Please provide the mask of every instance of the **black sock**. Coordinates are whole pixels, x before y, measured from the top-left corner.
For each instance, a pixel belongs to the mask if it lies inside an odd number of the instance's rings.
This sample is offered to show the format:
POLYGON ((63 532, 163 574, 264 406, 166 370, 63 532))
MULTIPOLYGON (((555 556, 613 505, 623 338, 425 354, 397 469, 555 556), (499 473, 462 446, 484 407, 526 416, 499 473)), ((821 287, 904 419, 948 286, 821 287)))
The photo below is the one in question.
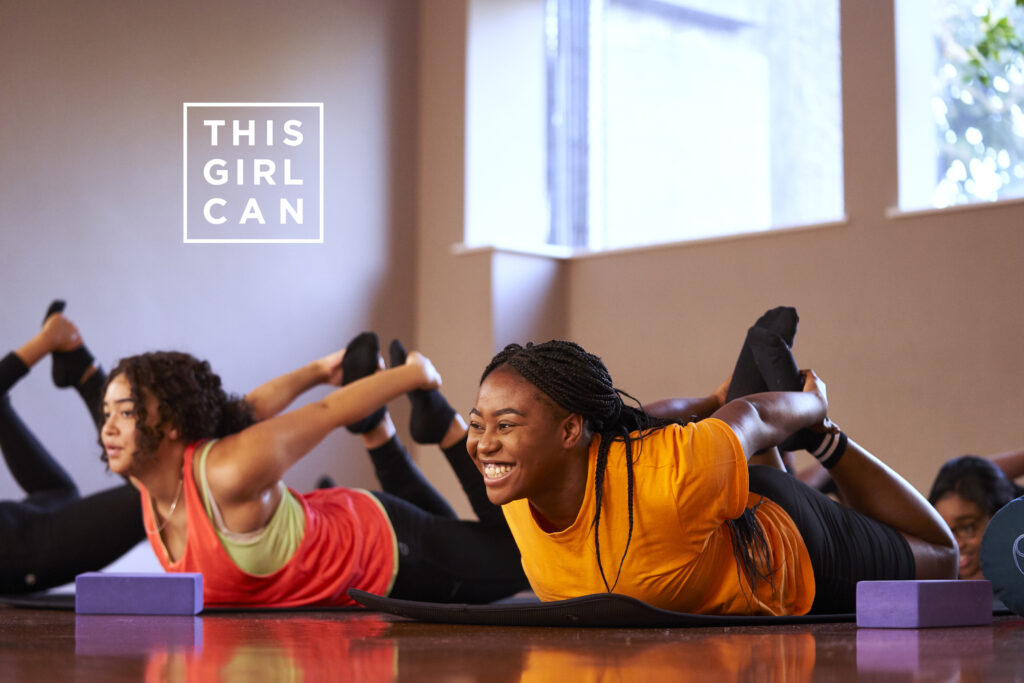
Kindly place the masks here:
MULTIPOLYGON (((430 390, 414 390, 407 393, 412 407, 410 419, 410 433, 414 441, 421 444, 439 444, 445 435, 456 413, 438 389, 430 390)), ((389 350, 390 362, 391 367, 398 367, 406 362, 406 352, 399 340, 395 339, 391 343, 389 350)))
MULTIPOLYGON (((54 383, 57 387, 64 387, 77 386, 84 373, 94 364, 94 357, 83 343, 79 348, 66 352, 52 351, 52 376, 54 383)), ((63 300, 54 300, 48 308, 44 317, 44 323, 53 314, 63 312, 66 305, 63 300)))
POLYGON ((827 436, 827 432, 818 432, 804 428, 791 435, 780 445, 780 449, 789 451, 804 450, 812 453, 819 448, 827 436))
POLYGON ((780 306, 767 311, 756 321, 754 326, 768 330, 780 336, 790 348, 793 345, 799 319, 796 308, 785 306, 780 306))
POLYGON ((742 347, 732 374, 726 398, 726 402, 749 395, 762 392, 767 390, 767 386, 761 376, 749 344, 750 330, 742 347))
POLYGON ((789 345, 782 336, 770 330, 754 326, 749 330, 746 343, 750 350, 759 374, 765 385, 767 391, 800 391, 803 387, 803 381, 789 345))
MULTIPOLYGON (((375 373, 379 369, 378 358, 380 353, 379 340, 376 334, 372 332, 363 332, 349 342, 342 360, 342 385, 346 385, 352 382, 375 373)), ((386 406, 380 408, 361 420, 345 426, 350 432, 358 434, 366 433, 378 425, 386 414, 386 406)))
POLYGON ((826 433, 823 440, 815 450, 810 453, 827 469, 833 469, 838 463, 846 451, 848 444, 848 437, 844 432, 840 431, 835 433, 826 433))
POLYGON ((727 394, 727 401, 763 391, 784 390, 799 390, 802 386, 790 349, 793 345, 798 319, 796 308, 780 306, 766 311, 748 331, 734 370, 727 394), (797 378, 795 385, 793 377, 797 378))
MULTIPOLYGON (((746 344, 750 351, 767 391, 800 391, 803 387, 803 380, 789 345, 781 335, 768 329, 755 326, 749 330, 746 344)), ((789 437, 778 446, 783 450, 814 450, 820 441, 815 433, 805 429, 789 437), (808 442, 813 447, 807 448, 808 442)))

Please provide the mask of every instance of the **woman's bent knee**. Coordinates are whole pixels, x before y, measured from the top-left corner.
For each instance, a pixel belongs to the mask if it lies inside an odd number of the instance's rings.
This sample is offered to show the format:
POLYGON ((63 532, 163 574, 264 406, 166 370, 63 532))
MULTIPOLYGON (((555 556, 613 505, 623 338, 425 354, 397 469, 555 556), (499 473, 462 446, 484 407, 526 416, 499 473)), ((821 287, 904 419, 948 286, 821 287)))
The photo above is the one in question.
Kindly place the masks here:
POLYGON ((905 536, 911 548, 915 562, 915 580, 949 580, 958 578, 959 568, 959 551, 956 545, 932 544, 913 537, 905 536))

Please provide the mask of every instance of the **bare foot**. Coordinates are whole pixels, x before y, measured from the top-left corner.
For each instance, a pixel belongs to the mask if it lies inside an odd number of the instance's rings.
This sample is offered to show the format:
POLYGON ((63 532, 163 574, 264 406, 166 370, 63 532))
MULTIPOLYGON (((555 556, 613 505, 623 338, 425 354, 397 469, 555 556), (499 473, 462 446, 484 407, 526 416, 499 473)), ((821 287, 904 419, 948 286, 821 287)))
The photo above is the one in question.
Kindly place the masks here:
POLYGON ((56 312, 47 318, 40 333, 46 340, 53 356, 54 368, 53 373, 55 384, 59 387, 81 384, 90 378, 98 369, 91 354, 84 347, 84 341, 76 325, 61 312, 56 312))

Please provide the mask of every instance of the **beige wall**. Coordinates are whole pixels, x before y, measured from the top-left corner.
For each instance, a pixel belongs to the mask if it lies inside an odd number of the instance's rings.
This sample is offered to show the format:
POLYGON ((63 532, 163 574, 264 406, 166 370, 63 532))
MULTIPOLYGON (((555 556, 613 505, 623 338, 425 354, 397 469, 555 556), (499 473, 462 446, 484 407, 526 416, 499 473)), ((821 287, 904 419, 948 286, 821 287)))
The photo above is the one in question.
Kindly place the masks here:
POLYGON ((747 327, 766 309, 781 304, 797 306, 802 320, 794 349, 801 365, 815 368, 828 383, 833 418, 851 434, 925 491, 943 459, 966 452, 989 453, 1024 446, 1020 417, 1024 402, 1024 363, 1017 347, 1024 328, 1024 276, 1018 263, 1024 252, 1024 204, 1009 204, 891 218, 886 212, 897 203, 895 80, 891 2, 842 4, 845 176, 847 222, 837 225, 558 261, 547 293, 529 292, 562 313, 563 325, 542 323, 504 304, 525 290, 514 278, 495 279, 495 272, 509 273, 497 251, 455 255, 446 247, 461 238, 462 209, 464 69, 456 43, 465 37, 466 0, 428 1, 423 6, 419 229, 421 239, 417 335, 425 347, 446 348, 435 354, 461 406, 466 406, 487 355, 510 338, 540 339, 564 333, 603 357, 620 386, 644 400, 711 391, 731 370, 747 327), (463 311, 449 311, 453 299, 463 311), (438 325, 443 312, 450 324, 438 325))
POLYGON ((842 11, 844 125, 847 225, 582 260, 570 264, 569 335, 602 354, 619 381, 642 396, 709 391, 730 370, 745 330, 762 311, 779 303, 797 306, 802 320, 794 351, 801 365, 812 367, 828 382, 832 417, 855 438, 881 456, 920 489, 926 490, 943 459, 968 452, 989 453, 1023 446, 1024 368, 1018 341, 1024 326, 1024 277, 1019 262, 1024 253, 1024 207, 1021 203, 890 219, 885 212, 896 204, 895 84, 891 12, 847 1, 842 11), (611 311, 629 311, 640 340, 607 324, 611 311))
MULTIPOLYGON (((0 290, 4 298, 0 348, 13 349, 37 329, 50 298, 65 297, 90 346, 108 368, 117 357, 154 348, 178 347, 209 358, 231 389, 242 393, 265 379, 340 347, 363 328, 410 339, 413 331, 416 64, 417 5, 403 0, 304 0, 298 3, 232 1, 159 3, 107 0, 84 3, 44 0, 0 3, 0 290), (325 139, 325 242, 321 245, 186 245, 181 242, 182 102, 324 102, 325 139)), ((56 392, 49 380, 48 359, 11 393, 15 407, 87 492, 117 483, 99 465, 95 433, 72 391, 56 392)), ((288 483, 307 489, 322 472, 351 485, 377 486, 359 441, 341 430, 289 473, 288 483)), ((9 475, 0 472, 0 498, 21 497, 9 475)))
MULTIPOLYGON (((621 385, 643 399, 708 391, 730 371, 746 327, 766 308, 783 303, 797 306, 802 316, 796 355, 826 377, 836 420, 923 489, 943 458, 966 451, 989 452, 1020 446, 1021 362, 1016 346, 1021 332, 1021 206, 1010 204, 894 219, 885 214, 896 201, 895 89, 889 3, 845 3, 843 14, 847 224, 562 261, 484 250, 455 253, 465 226, 467 0, 256 3, 231 0, 163 5, 115 0, 80 3, 45 1, 0 4, 0 286, 5 298, 0 344, 12 349, 34 330, 49 299, 64 296, 103 363, 143 349, 176 346, 208 357, 237 391, 342 344, 362 328, 411 340, 438 361, 450 401, 464 414, 472 404, 479 373, 493 352, 508 340, 570 336, 603 356, 621 385), (324 101, 326 140, 326 243, 322 245, 183 245, 180 241, 180 114, 182 101, 324 101)), ((88 492, 113 483, 95 463, 91 427, 73 395, 51 388, 47 360, 13 393, 14 404, 88 492)), ((343 432, 333 436, 289 476, 289 483, 305 488, 323 471, 348 484, 375 485, 357 441, 343 432)), ((420 449, 421 463, 465 513, 456 484, 433 449, 420 449)), ((17 495, 13 482, 0 476, 0 498, 17 495)), ((404 404, 399 401, 397 419, 404 433, 404 404)))

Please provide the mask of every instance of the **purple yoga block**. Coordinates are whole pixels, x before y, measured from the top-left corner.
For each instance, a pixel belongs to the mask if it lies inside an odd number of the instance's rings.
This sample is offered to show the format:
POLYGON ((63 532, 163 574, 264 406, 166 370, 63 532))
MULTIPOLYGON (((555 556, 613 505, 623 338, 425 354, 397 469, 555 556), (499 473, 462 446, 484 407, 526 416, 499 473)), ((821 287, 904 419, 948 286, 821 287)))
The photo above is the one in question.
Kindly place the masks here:
POLYGON ((915 628, 984 625, 992 623, 992 590, 990 581, 980 580, 908 580, 904 581, 863 581, 858 583, 856 589, 856 604, 857 626, 869 628, 915 628))
POLYGON ((93 572, 77 575, 76 580, 76 612, 82 614, 136 614, 159 615, 195 615, 203 609, 203 592, 202 575, 198 573, 112 573, 93 572))

